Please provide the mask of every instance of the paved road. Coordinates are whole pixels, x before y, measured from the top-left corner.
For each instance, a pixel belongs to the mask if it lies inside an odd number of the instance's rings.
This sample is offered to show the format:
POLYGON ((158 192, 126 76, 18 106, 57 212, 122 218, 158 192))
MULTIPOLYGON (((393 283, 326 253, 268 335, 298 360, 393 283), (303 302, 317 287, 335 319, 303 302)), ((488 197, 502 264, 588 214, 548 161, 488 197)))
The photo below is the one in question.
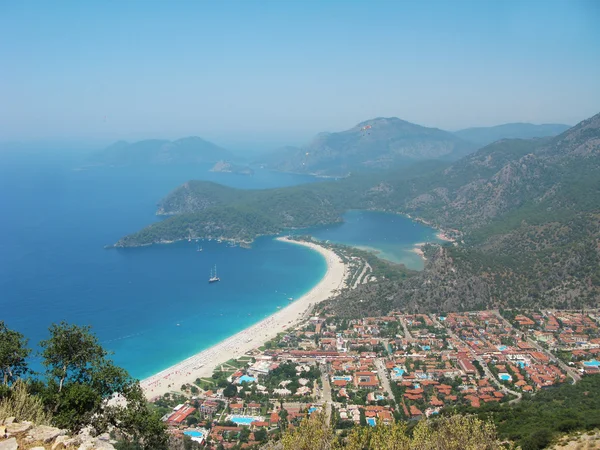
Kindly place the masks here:
MULTIPOLYGON (((522 393, 515 391, 509 389, 500 382, 493 374, 481 356, 476 355, 474 351, 452 330, 450 328, 446 328, 449 335, 453 338, 460 341, 467 347, 468 347, 471 354, 479 363, 483 369, 486 377, 488 379, 504 394, 511 394, 518 397, 508 402, 511 403, 515 403, 521 400, 522 396, 522 393)), ((430 317, 435 323, 440 324, 437 320, 431 316, 430 317)))
POLYGON ((412 341, 414 340, 409 330, 408 329, 406 322, 404 319, 405 318, 399 318, 400 321, 403 327, 404 332, 404 336, 408 341, 412 341))
MULTIPOLYGON (((539 345, 539 343, 531 338, 532 337, 527 337, 527 341, 539 351, 543 353, 553 362, 557 363, 566 373, 570 375, 572 379, 576 382, 581 380, 581 375, 574 369, 563 362, 550 352, 539 345)), ((512 325, 500 314, 498 310, 494 310, 494 314, 498 317, 508 326, 512 328, 512 325)))
POLYGON ((395 404, 395 400, 393 392, 391 388, 390 382, 383 358, 376 358, 375 361, 375 365, 377 369, 379 378, 384 389, 388 394, 388 398, 391 402, 395 404))
POLYGON ((527 341, 532 345, 539 351, 544 353, 552 362, 556 363, 566 372, 570 375, 574 382, 577 382, 581 380, 581 375, 574 369, 566 364, 555 356, 550 352, 539 345, 536 341, 529 337, 527 337, 527 341))
POLYGON ((356 279, 352 287, 352 290, 356 288, 358 284, 364 284, 365 282, 363 279, 366 274, 367 271, 372 271, 372 267, 367 263, 369 262, 363 261, 365 263, 361 272, 356 279))
POLYGON ((327 363, 321 363, 319 367, 321 371, 321 383, 322 387, 321 391, 322 395, 321 397, 323 402, 327 406, 325 411, 328 424, 330 422, 333 402, 332 397, 331 386, 329 380, 327 367, 327 363))

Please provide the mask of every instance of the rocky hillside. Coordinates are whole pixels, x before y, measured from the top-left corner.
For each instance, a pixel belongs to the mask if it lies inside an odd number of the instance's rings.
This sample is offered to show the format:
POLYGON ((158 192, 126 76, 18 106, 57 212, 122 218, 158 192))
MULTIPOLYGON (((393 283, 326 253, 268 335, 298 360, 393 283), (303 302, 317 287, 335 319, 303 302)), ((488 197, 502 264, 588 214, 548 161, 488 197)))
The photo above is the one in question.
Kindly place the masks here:
POLYGON ((0 422, 0 450, 19 450, 23 449, 36 450, 76 449, 81 450, 114 450, 113 442, 107 434, 95 437, 84 432, 71 436, 64 430, 46 425, 35 425, 29 421, 16 422, 12 416, 0 422))
POLYGON ((232 155, 229 151, 198 137, 189 137, 173 141, 163 140, 147 140, 131 143, 120 141, 92 155, 89 163, 116 166, 183 164, 212 163, 222 160, 232 159, 232 155))
POLYGON ((363 287, 341 298, 336 309, 339 313, 361 314, 367 311, 397 307, 413 308, 420 310, 454 310, 506 306, 550 306, 576 308, 586 305, 597 305, 600 301, 600 115, 596 115, 553 139, 539 140, 508 140, 495 143, 460 161, 436 175, 398 181, 388 180, 371 189, 365 198, 365 204, 378 208, 410 213, 445 228, 459 229, 462 241, 460 246, 430 246, 427 250, 428 264, 423 272, 401 283, 387 283, 363 287))
POLYGON ((439 129, 420 126, 397 118, 377 118, 363 122, 348 130, 334 133, 320 133, 307 145, 300 148, 287 147, 270 155, 261 162, 271 169, 283 171, 309 173, 328 176, 343 176, 355 171, 376 170, 385 170, 417 160, 434 159, 456 159, 476 149, 476 146, 448 132, 439 129))

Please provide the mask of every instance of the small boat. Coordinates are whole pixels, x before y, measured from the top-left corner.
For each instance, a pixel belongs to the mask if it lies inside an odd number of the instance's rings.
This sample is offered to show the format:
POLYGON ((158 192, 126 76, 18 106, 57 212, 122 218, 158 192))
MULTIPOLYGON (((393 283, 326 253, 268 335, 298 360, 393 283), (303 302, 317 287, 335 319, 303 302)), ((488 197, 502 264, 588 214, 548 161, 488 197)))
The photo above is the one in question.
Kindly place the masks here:
POLYGON ((203 250, 203 248, 199 246, 197 246, 197 252, 202 252, 203 250))
POLYGON ((215 264, 214 269, 214 274, 212 269, 211 271, 211 275, 209 279, 209 283, 213 283, 221 281, 220 280, 220 279, 217 275, 217 269, 215 264))

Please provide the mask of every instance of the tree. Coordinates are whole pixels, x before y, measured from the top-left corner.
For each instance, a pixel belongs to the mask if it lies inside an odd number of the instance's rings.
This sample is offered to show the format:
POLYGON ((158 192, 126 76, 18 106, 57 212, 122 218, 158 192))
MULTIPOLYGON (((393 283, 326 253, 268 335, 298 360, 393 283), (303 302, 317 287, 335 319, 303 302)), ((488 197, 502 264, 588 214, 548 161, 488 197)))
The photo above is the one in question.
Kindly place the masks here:
POLYGON ((267 438, 268 435, 267 432, 264 428, 261 428, 254 431, 254 436, 257 441, 261 442, 265 442, 267 438))
POLYGON ((28 340, 22 334, 7 327, 3 321, 0 321, 0 373, 2 377, 2 382, 5 387, 11 384, 28 371, 26 359, 31 351, 27 346, 28 340))
POLYGON ((230 383, 224 388, 223 392, 223 395, 228 398, 232 398, 236 396, 237 394, 237 389, 235 385, 231 383, 230 383))
POLYGON ((41 342, 43 363, 47 368, 48 374, 58 381, 58 393, 62 391, 65 381, 69 377, 73 380, 81 380, 89 378, 91 365, 102 360, 107 354, 100 345, 97 338, 90 332, 91 327, 80 327, 76 325, 70 325, 65 322, 58 324, 52 324, 50 328, 50 338, 41 342))
POLYGON ((107 352, 100 345, 96 336, 90 332, 90 328, 63 323, 50 326, 50 338, 40 343, 48 377, 47 384, 41 393, 46 405, 53 413, 53 423, 59 427, 77 431, 90 424, 99 433, 112 429, 118 432, 124 444, 145 450, 159 450, 167 448, 167 440, 166 429, 159 416, 150 410, 138 381, 130 377, 126 370, 114 365, 112 361, 106 359, 107 352))
POLYGON ((406 422, 400 422, 387 426, 379 423, 374 427, 354 427, 345 440, 340 440, 326 420, 323 414, 315 412, 308 418, 303 420, 300 426, 283 434, 282 441, 284 450, 361 450, 365 449, 374 450, 427 450, 431 449, 448 450, 499 450, 503 448, 496 438, 495 426, 490 422, 485 422, 473 416, 464 416, 458 415, 431 420, 422 420, 416 425, 411 438, 406 422))

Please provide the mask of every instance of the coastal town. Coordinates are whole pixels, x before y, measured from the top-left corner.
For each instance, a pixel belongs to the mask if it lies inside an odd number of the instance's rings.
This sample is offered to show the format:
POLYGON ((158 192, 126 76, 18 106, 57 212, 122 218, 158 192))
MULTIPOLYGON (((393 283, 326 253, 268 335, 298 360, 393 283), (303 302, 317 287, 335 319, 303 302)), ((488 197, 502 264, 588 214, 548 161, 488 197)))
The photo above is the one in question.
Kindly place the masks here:
POLYGON ((342 319, 326 313, 317 313, 295 326, 282 331, 259 347, 218 365, 210 376, 200 377, 152 399, 154 406, 160 410, 172 434, 184 436, 212 448, 251 447, 276 437, 284 430, 298 425, 301 420, 316 411, 322 412, 342 435, 355 426, 387 425, 397 421, 413 421, 441 413, 444 408, 480 409, 491 403, 517 403, 523 397, 562 383, 575 383, 587 375, 600 373, 600 310, 564 311, 488 310, 443 314, 408 314, 397 310, 383 317, 367 317, 359 319, 342 319))

